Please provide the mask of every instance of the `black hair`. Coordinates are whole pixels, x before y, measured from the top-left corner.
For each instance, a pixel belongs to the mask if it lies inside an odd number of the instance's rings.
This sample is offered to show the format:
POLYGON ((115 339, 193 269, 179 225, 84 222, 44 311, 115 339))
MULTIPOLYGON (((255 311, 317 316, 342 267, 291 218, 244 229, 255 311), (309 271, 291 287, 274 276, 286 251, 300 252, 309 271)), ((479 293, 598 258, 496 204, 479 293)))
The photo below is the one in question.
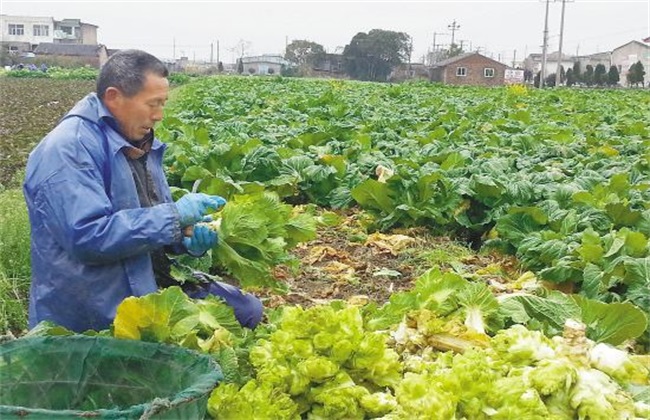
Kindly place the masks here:
POLYGON ((96 87, 99 98, 103 99, 107 88, 112 87, 119 89, 122 93, 128 97, 136 95, 142 88, 147 74, 152 73, 161 77, 167 77, 169 73, 167 67, 156 57, 144 51, 138 50, 120 50, 109 57, 105 64, 101 68, 96 87))

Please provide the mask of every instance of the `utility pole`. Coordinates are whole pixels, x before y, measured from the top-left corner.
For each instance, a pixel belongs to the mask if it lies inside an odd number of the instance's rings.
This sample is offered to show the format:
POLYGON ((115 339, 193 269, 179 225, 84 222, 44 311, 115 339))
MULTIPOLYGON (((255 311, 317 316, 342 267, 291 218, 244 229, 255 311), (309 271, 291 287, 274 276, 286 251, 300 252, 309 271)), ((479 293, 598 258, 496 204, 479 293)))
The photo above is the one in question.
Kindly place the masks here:
POLYGON ((512 67, 515 68, 516 66, 516 61, 517 51, 515 48, 513 52, 513 56, 512 67))
POLYGON ((443 45, 442 44, 438 44, 436 43, 436 39, 437 35, 449 35, 445 33, 443 33, 433 32, 433 41, 431 57, 431 63, 429 64, 433 64, 437 62, 439 57, 437 53, 439 49, 439 47, 443 45))
POLYGON ((217 65, 220 61, 220 55, 219 40, 217 40, 217 65))
POLYGON ((540 75, 539 87, 542 88, 544 87, 546 72, 547 49, 548 39, 548 22, 549 0, 545 0, 546 4, 545 21, 543 37, 543 47, 541 68, 540 75))
POLYGON ((451 25, 448 25, 448 27, 451 31, 451 44, 453 47, 454 43, 455 35, 455 31, 459 30, 460 29, 460 25, 457 25, 457 23, 455 19, 451 25))
POLYGON ((564 24, 565 8, 566 0, 562 0, 561 21, 559 41, 558 60, 558 64, 556 74, 556 80, 555 85, 556 87, 560 85, 561 77, 561 72, 562 54, 563 36, 564 24))
POLYGON ((442 33, 434 32, 433 35, 433 50, 434 52, 438 50, 438 46, 439 47, 443 44, 437 44, 436 41, 436 36, 439 35, 449 35, 446 33, 442 33))

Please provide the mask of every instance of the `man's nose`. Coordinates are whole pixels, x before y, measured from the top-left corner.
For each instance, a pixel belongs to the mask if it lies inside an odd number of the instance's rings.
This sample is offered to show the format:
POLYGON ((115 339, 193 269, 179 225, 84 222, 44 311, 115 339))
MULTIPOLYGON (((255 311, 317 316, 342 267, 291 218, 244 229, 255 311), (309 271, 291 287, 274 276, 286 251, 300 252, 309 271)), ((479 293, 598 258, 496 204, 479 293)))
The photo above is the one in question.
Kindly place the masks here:
POLYGON ((163 110, 161 109, 156 111, 152 114, 151 119, 156 122, 161 121, 163 117, 163 110))

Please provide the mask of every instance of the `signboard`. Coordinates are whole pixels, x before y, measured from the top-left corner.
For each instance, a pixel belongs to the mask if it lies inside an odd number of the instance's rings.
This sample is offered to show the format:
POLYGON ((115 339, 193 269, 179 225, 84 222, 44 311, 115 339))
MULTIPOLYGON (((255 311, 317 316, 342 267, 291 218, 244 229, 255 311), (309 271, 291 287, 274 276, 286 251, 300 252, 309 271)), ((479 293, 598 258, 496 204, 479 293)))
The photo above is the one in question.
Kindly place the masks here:
POLYGON ((524 70, 506 68, 504 76, 504 84, 524 84, 524 70))

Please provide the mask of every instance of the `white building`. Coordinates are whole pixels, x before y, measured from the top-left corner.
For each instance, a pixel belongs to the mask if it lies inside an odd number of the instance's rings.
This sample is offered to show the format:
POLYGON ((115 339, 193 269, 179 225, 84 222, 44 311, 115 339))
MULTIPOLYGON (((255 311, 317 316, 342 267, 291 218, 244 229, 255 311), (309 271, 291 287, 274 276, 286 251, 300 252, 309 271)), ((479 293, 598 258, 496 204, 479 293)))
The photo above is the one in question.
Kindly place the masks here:
POLYGON ((619 71, 621 85, 627 85, 627 73, 632 64, 634 64, 639 61, 642 63, 645 71, 644 82, 644 86, 647 86, 650 81, 650 45, 639 41, 634 40, 616 48, 611 53, 611 61, 613 65, 616 65, 619 71))
POLYGON ((20 16, 2 15, 0 17, 0 44, 11 53, 32 52, 40 43, 63 43, 89 45, 97 45, 97 26, 92 24, 82 22, 78 19, 65 19, 58 21, 51 17, 20 16))
POLYGON ((278 75, 281 73, 282 67, 290 64, 280 55, 262 55, 260 56, 244 57, 241 59, 243 64, 243 74, 249 74, 262 75, 273 74, 278 75))
POLYGON ((32 51, 39 43, 43 42, 54 43, 54 19, 51 17, 40 17, 18 16, 0 15, 0 43, 11 52, 21 52, 32 51))
MULTIPOLYGON (((562 54, 562 59, 559 61, 559 52, 548 53, 546 58, 545 75, 547 76, 556 73, 560 65, 564 68, 565 72, 573 66, 574 61, 573 57, 566 54, 562 54)), ((531 53, 524 61, 524 68, 536 74, 541 71, 542 65, 542 54, 538 53, 531 53)))

